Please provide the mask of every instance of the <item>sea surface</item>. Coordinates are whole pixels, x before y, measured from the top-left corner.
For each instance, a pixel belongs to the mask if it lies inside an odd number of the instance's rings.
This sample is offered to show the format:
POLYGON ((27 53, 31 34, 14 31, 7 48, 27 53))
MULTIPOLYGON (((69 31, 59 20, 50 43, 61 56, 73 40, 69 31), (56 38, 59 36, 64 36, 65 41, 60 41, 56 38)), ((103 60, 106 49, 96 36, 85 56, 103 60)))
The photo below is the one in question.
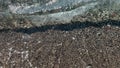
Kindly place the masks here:
POLYGON ((18 15, 22 15, 22 17, 26 17, 30 19, 31 19, 31 21, 38 25, 41 23, 54 22, 54 21, 59 22, 70 22, 73 17, 77 15, 84 15, 84 13, 90 10, 93 10, 97 8, 100 9, 100 8, 104 10, 104 9, 110 12, 111 11, 118 10, 120 9, 119 5, 120 7, 120 0, 5 0, 7 1, 3 0, 0 0, 0 15, 15 15, 13 14, 20 16, 18 15))

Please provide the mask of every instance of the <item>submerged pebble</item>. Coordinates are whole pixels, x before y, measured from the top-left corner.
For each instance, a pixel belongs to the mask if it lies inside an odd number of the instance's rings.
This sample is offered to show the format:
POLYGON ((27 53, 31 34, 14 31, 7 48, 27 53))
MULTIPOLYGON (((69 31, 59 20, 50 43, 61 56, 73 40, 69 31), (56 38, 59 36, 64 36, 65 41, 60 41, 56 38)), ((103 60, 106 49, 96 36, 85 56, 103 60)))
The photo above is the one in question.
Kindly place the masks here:
MULTIPOLYGON (((97 22, 106 20, 110 19, 115 20, 119 20, 120 18, 119 11, 120 1, 118 0, 115 1, 111 0, 100 0, 102 1, 94 0, 42 0, 38 2, 34 0, 28 1, 21 0, 21 1, 16 0, 12 1, 7 0, 5 3, 3 0, 2 4, 3 2, 8 8, 4 11, 6 12, 0 12, 0 14, 3 16, 0 18, 1 20, 1 22, 5 22, 9 21, 10 28, 12 27, 29 28, 33 26, 51 25, 54 24, 64 24, 74 22, 78 21, 83 22, 87 21, 92 22, 97 22), (22 18, 22 22, 21 20, 22 18), (10 24, 11 22, 11 26, 10 24), (2 21, 3 20, 5 21, 2 21)), ((1 29, 2 28, 4 27, 3 24, 0 24, 1 29)), ((7 7, 3 6, 0 9, 5 8, 7 7)), ((1 3, 2 0, 0 0, 1 3)), ((6 23, 5 24, 6 26, 6 23)))

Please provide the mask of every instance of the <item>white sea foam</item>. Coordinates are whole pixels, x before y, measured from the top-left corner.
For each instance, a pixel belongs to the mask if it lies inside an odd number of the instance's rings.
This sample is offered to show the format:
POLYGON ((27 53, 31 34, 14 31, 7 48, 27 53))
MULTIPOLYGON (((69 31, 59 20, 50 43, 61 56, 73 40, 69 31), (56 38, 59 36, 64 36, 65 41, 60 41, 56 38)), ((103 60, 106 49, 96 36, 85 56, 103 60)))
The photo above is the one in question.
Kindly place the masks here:
POLYGON ((42 11, 46 11, 49 10, 47 11, 55 10, 60 7, 64 8, 69 7, 69 8, 75 5, 80 4, 84 2, 88 3, 89 2, 96 1, 94 0, 53 0, 49 1, 49 2, 42 5, 41 5, 38 3, 37 3, 30 5, 24 6, 23 4, 21 5, 15 5, 11 4, 10 3, 9 8, 12 13, 19 14, 31 14, 42 11))
POLYGON ((42 23, 55 22, 53 21, 57 22, 61 22, 66 23, 71 21, 74 16, 84 14, 84 12, 88 11, 89 9, 94 8, 95 5, 97 5, 97 1, 96 3, 91 3, 84 6, 79 7, 73 10, 69 11, 56 13, 45 15, 34 15, 28 16, 32 21, 32 22, 38 26, 40 26, 42 23))

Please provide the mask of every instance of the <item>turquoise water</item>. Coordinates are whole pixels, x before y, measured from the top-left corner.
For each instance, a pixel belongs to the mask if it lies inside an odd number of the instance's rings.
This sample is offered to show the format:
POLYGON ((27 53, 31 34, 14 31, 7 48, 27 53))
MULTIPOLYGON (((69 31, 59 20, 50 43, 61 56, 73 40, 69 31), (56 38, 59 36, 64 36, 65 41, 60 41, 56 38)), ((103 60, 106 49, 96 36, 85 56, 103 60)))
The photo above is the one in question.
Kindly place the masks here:
POLYGON ((13 0, 13 1, 8 0, 4 1, 6 0, 0 0, 0 3, 4 3, 5 5, 4 7, 3 5, 1 9, 5 11, 1 12, 0 13, 0 14, 7 15, 13 14, 13 15, 15 14, 22 15, 22 17, 25 17, 31 19, 31 21, 39 26, 41 23, 56 22, 64 22, 62 23, 70 22, 74 16, 79 15, 85 15, 83 14, 91 9, 92 10, 99 8, 98 7, 102 9, 107 9, 109 12, 115 10, 120 10, 120 0, 25 0, 27 1, 23 0, 13 0))
POLYGON ((94 0, 49 0, 49 1, 41 5, 41 3, 34 3, 30 5, 27 4, 29 3, 23 3, 19 5, 16 3, 17 4, 12 4, 8 5, 9 7, 9 9, 12 13, 17 14, 33 14, 39 12, 46 13, 44 12, 49 12, 57 10, 59 10, 55 12, 60 12, 68 10, 72 10, 74 8, 75 10, 76 7, 75 6, 79 7, 84 4, 88 4, 92 2, 92 3, 96 1, 94 0))
POLYGON ((96 5, 100 5, 100 7, 106 7, 106 9, 111 9, 116 10, 120 9, 120 0, 0 0, 0 12, 10 12, 14 14, 33 14, 38 13, 40 14, 51 13, 49 14, 54 13, 63 12, 73 10, 82 6, 85 6, 91 3, 95 3, 95 2, 99 3, 96 5))

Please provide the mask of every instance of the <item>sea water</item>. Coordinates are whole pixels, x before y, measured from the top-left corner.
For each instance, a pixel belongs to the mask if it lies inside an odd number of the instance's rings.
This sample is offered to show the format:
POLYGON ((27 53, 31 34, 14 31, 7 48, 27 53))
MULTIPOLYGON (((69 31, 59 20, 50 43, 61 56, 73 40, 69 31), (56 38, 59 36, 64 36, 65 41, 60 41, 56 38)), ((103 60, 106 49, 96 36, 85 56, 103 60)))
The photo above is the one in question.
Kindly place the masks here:
POLYGON ((120 0, 9 0, 3 1, 5 0, 0 0, 1 4, 2 2, 1 6, 2 11, 1 14, 10 14, 8 13, 15 15, 13 14, 18 15, 22 15, 22 17, 31 19, 31 21, 35 24, 39 26, 40 25, 44 23, 55 22, 64 22, 62 23, 70 22, 74 16, 79 15, 83 15, 83 14, 91 9, 95 9, 97 5, 98 6, 101 8, 105 8, 109 10, 107 11, 115 10, 119 10, 120 8, 119 9, 120 4, 120 0))

